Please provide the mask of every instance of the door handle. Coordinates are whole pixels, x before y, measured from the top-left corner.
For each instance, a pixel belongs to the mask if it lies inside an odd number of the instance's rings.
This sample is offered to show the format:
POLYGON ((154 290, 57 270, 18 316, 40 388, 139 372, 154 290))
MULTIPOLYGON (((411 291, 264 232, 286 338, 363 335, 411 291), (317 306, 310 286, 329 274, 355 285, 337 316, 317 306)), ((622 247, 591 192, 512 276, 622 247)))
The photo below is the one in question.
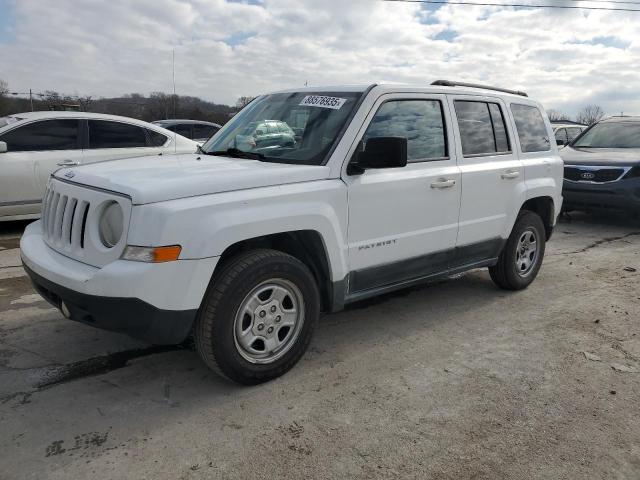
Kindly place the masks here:
POLYGON ((69 166, 75 166, 79 165, 79 162, 70 160, 63 160, 65 161, 58 162, 57 165, 62 167, 69 166))
POLYGON ((504 179, 514 179, 519 177, 520 175, 521 174, 517 171, 513 170, 509 170, 501 174, 501 178, 504 179))
POLYGON ((431 188, 440 189, 450 188, 454 186, 456 184, 456 180, 446 179, 443 178, 430 184, 431 188))

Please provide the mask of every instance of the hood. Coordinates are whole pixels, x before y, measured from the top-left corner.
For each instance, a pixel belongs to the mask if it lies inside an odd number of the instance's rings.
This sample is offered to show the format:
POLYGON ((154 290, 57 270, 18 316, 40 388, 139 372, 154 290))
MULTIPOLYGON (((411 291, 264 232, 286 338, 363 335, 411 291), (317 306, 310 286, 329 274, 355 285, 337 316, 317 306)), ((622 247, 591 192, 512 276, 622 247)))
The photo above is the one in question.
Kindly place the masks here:
POLYGON ((137 157, 62 169, 55 172, 54 176, 63 180, 125 194, 131 197, 134 204, 143 204, 201 195, 261 187, 326 179, 329 174, 329 167, 301 165, 282 164, 234 158, 192 154, 137 157))
POLYGON ((640 165, 640 149, 619 149, 597 148, 583 148, 577 147, 575 148, 567 146, 559 151, 561 157, 566 165, 614 166, 631 166, 640 165))

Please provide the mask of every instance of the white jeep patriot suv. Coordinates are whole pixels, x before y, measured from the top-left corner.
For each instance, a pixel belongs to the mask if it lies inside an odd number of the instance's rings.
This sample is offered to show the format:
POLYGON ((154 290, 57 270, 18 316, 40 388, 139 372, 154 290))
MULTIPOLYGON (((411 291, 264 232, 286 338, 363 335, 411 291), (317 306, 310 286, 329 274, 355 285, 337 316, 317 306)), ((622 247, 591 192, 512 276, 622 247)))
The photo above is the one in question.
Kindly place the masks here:
POLYGON ((298 89, 260 96, 242 110, 194 154, 145 157, 58 170, 50 179, 41 220, 28 226, 21 241, 22 262, 38 291, 70 319, 160 344, 180 343, 193 334, 197 350, 206 364, 230 379, 247 384, 261 383, 284 373, 298 361, 308 346, 321 311, 334 312, 355 301, 473 268, 488 267, 493 280, 501 289, 525 289, 536 277, 561 205, 563 167, 548 119, 541 106, 520 92, 438 80, 430 86, 373 85, 298 89), (258 142, 247 137, 248 125, 284 125, 296 138, 268 131, 255 134, 272 135, 274 142, 258 142))

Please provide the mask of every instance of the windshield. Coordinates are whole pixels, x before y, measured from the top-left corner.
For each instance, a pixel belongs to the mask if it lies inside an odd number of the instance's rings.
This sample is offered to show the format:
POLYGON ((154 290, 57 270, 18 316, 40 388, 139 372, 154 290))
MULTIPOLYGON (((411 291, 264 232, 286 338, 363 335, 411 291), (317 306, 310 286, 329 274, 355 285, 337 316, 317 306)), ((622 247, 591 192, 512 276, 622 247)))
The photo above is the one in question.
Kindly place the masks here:
POLYGON ((617 122, 615 123, 601 123, 594 126, 577 139, 572 145, 573 147, 594 148, 640 148, 640 122, 617 122))
POLYGON ((202 146, 202 152, 206 153, 236 157, 255 158, 265 161, 299 164, 320 165, 336 141, 349 116, 362 93, 358 92, 325 92, 321 95, 315 95, 304 92, 273 94, 260 97, 251 102, 214 136, 202 146))

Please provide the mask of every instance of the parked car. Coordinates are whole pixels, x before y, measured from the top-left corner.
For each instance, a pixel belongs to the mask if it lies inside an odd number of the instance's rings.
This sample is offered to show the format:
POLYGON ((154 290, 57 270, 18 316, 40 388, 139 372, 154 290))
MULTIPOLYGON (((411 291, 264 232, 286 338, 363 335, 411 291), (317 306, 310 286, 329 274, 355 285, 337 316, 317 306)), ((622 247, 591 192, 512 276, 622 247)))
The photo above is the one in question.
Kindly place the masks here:
POLYGON ((221 125, 210 122, 195 120, 189 120, 170 119, 166 120, 153 121, 153 124, 160 126, 178 134, 202 144, 217 132, 221 127, 221 125))
POLYGON ((560 152, 565 164, 564 183, 565 210, 617 210, 638 214, 640 210, 640 117, 612 117, 594 125, 560 152))
POLYGON ((126 117, 80 112, 48 111, 17 114, 0 118, 0 221, 39 218, 43 195, 51 173, 60 167, 77 165, 131 157, 172 153, 194 153, 197 147, 196 143, 156 125, 126 117))
POLYGON ((22 261, 37 290, 69 318, 96 327, 123 332, 156 344, 180 343, 192 333, 201 358, 212 369, 237 382, 255 385, 283 374, 300 359, 310 342, 320 311, 335 312, 352 302, 471 269, 487 267, 494 282, 505 290, 525 289, 537 276, 562 203, 562 166, 550 124, 540 104, 520 93, 443 81, 427 86, 371 85, 292 90, 262 96, 247 105, 194 155, 149 157, 57 170, 47 190, 43 220, 28 226, 21 240, 22 261), (302 128, 302 140, 294 144, 238 146, 237 138, 271 121, 302 128))
POLYGON ((562 147, 570 143, 578 137, 582 132, 588 128, 589 126, 579 123, 566 120, 564 121, 551 121, 557 145, 562 147))
POLYGON ((285 122, 274 120, 266 120, 258 122, 252 122, 247 125, 240 134, 236 135, 234 139, 234 147, 242 149, 278 148, 285 147, 294 148, 296 140, 296 134, 292 128, 285 122))

